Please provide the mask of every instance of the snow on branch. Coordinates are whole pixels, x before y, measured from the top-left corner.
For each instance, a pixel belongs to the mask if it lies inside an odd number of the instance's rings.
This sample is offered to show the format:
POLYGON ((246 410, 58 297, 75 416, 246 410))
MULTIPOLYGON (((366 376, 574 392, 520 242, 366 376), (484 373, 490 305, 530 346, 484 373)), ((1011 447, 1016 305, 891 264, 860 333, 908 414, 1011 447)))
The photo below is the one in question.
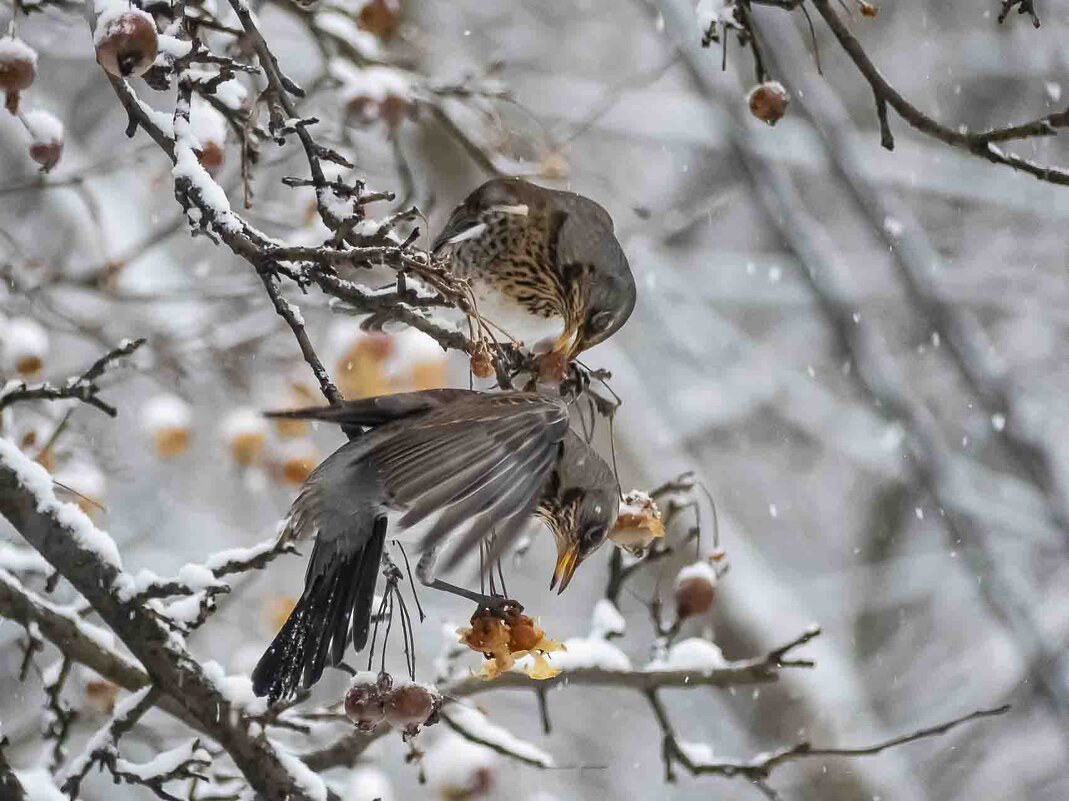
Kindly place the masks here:
POLYGON ((451 728, 465 738, 511 758, 536 767, 547 768, 556 766, 552 756, 536 746, 517 737, 507 730, 491 722, 483 713, 472 707, 457 703, 449 706, 442 714, 442 720, 451 728))
POLYGON ((200 729, 223 747, 256 791, 271 800, 313 801, 310 795, 276 751, 252 733, 248 719, 188 651, 183 641, 144 605, 120 598, 120 591, 131 579, 123 571, 113 540, 98 530, 76 506, 57 502, 47 472, 7 441, 0 438, 0 513, 73 585, 141 663, 159 692, 177 702, 200 729))

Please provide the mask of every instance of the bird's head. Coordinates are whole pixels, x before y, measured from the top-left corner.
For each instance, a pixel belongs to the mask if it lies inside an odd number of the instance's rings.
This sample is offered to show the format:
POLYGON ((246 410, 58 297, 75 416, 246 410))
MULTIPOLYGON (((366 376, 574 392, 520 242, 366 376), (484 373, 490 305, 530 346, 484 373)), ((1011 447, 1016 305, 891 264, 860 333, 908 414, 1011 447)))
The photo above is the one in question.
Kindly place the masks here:
POLYGON ((558 554, 550 589, 556 588, 559 595, 568 586, 579 565, 604 543, 613 527, 618 513, 618 500, 608 492, 596 490, 572 492, 547 520, 556 542, 558 554))
POLYGON ((525 217, 538 198, 539 189, 517 178, 496 178, 485 183, 471 193, 461 204, 456 207, 432 245, 432 251, 438 251, 443 248, 480 236, 487 228, 487 220, 498 214, 525 217))
MULTIPOLYGON (((572 356, 609 338, 626 323, 635 307, 636 301, 636 288, 630 270, 608 272, 602 270, 589 278, 585 308, 585 318, 582 322, 576 336, 572 356)), ((618 258, 625 259, 621 250, 618 258)))

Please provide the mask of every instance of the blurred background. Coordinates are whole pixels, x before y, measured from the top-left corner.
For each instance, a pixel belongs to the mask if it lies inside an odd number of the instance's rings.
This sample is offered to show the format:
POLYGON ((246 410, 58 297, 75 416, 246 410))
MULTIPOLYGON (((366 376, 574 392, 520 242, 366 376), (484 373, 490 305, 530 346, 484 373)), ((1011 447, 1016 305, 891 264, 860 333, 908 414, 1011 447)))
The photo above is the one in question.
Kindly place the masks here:
MULTIPOLYGON (((946 147, 890 117, 897 148, 882 150, 870 89, 817 18, 815 43, 801 14, 757 6, 753 13, 770 71, 793 95, 786 116, 773 128, 751 117, 745 95, 755 82, 751 54, 729 37, 724 71, 718 43, 702 50, 699 20, 688 0, 373 3, 330 0, 313 13, 274 3, 258 7, 262 28, 290 75, 310 90, 303 112, 321 118, 320 137, 349 154, 370 188, 397 192, 376 214, 418 205, 424 245, 456 202, 497 171, 588 194, 610 210, 639 285, 639 307, 621 334, 584 356, 588 366, 608 369, 622 402, 615 429, 622 485, 648 489, 692 469, 714 495, 729 565, 708 618, 688 622, 688 633, 709 633, 730 659, 759 655, 819 623, 824 633, 804 651, 817 665, 753 690, 681 690, 664 695, 682 738, 708 743, 716 756, 745 758, 808 738, 823 746, 866 745, 980 708, 1012 703, 1010 714, 866 759, 807 760, 778 769, 772 782, 784 799, 1061 799, 1069 796, 1069 597, 1069 532, 1066 226, 1069 191, 946 147)), ((19 35, 39 51, 38 79, 23 101, 52 112, 66 124, 63 160, 46 179, 36 174, 22 126, 0 114, 0 377, 62 378, 78 372, 125 336, 150 338, 132 366, 113 374, 105 397, 120 410, 114 422, 86 406, 22 404, 2 417, 3 434, 48 465, 120 544, 128 568, 167 574, 214 551, 270 538, 308 470, 342 441, 337 431, 268 427, 256 411, 314 402, 317 387, 251 268, 205 239, 192 239, 172 193, 169 164, 143 134, 125 139, 126 119, 94 58, 81 14, 52 7, 20 23, 19 35)), ((1048 2, 1040 30, 1015 14, 998 26, 999 2, 883 2, 869 19, 849 1, 851 27, 888 80, 917 106, 949 126, 1000 126, 1058 110, 1066 78, 1066 10, 1048 2)), ((636 692, 565 687, 548 695, 554 733, 543 736, 533 694, 492 692, 478 699, 491 718, 553 753, 561 767, 544 771, 488 756, 488 798, 760 798, 745 781, 686 776, 664 785, 658 726, 636 692)), ((291 294, 345 396, 468 383, 467 362, 413 331, 370 336, 316 292, 291 294)), ((240 673, 251 668, 300 588, 304 560, 289 556, 242 580, 190 647, 240 673)), ((509 576, 510 588, 555 638, 585 634, 606 582, 608 554, 592 559, 563 597, 547 593, 553 544, 540 536, 509 576)), ((247 218, 270 233, 311 244, 323 240, 311 194, 281 186, 281 176, 306 174, 300 149, 262 144, 247 218)), ((0 716, 15 766, 36 761, 44 699, 37 674, 19 683, 21 627, 0 621, 0 716)), ((363 757, 393 787, 372 791, 367 769, 330 774, 347 799, 460 797, 440 782, 421 786, 399 737, 383 738, 363 757)), ((616 643, 639 665, 654 641, 646 604, 684 562, 663 561, 620 599, 629 633, 616 643)), ((465 622, 465 606, 436 595, 416 636, 421 674, 429 679, 446 631, 465 622)), ((241 149, 224 123, 219 138, 217 176, 238 209, 242 195, 241 149)), ((104 719, 92 676, 79 674, 64 694, 82 713, 75 744, 104 719)), ((1065 163, 1065 144, 1055 136, 1004 147, 1041 163, 1065 163)), ((99 776, 84 787, 85 799, 142 797, 99 776)), ((317 688, 316 699, 337 698, 346 682, 339 674, 317 688)), ((139 93, 167 111, 170 98, 135 82, 139 93)), ((123 746, 144 756, 160 743, 133 740, 123 746)), ((358 276, 369 287, 388 284, 387 272, 358 276)))

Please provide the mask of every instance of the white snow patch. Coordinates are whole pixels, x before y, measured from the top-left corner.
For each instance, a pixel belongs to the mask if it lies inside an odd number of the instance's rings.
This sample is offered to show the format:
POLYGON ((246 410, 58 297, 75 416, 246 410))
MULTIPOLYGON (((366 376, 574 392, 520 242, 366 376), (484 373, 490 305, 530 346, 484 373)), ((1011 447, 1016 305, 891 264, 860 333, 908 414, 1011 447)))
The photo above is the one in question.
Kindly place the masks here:
POLYGON ((714 762, 714 752, 712 746, 706 743, 682 741, 677 741, 680 750, 689 761, 696 766, 706 764, 710 764, 714 762))
POLYGON ((180 568, 177 575, 180 582, 195 590, 206 589, 217 585, 218 583, 212 571, 203 565, 192 563, 187 563, 180 568))
POLYGON ((482 742, 491 744, 524 760, 545 767, 553 767, 555 763, 551 755, 540 748, 517 737, 504 728, 492 722, 481 712, 471 707, 460 704, 449 707, 448 717, 464 732, 482 742))
POLYGON ((563 643, 566 650, 549 654, 549 660, 551 665, 564 671, 580 669, 599 669, 607 671, 625 672, 631 669, 630 660, 620 649, 603 639, 589 638, 569 638, 563 643))
POLYGON ((44 359, 49 349, 49 340, 47 332, 40 324, 29 318, 11 318, 4 327, 2 340, 0 344, 7 369, 14 369, 16 363, 25 358, 31 358, 44 359))
POLYGON ((14 472, 20 485, 36 498, 36 511, 52 518, 63 527, 80 548, 92 553, 121 573, 119 579, 129 580, 128 576, 122 573, 122 561, 116 544, 108 534, 96 528, 90 519, 76 504, 59 501, 55 496, 51 477, 45 468, 25 455, 10 441, 0 437, 0 464, 14 472))
POLYGON ((34 548, 23 547, 8 543, 0 543, 0 569, 6 570, 12 573, 37 573, 42 574, 51 572, 51 565, 34 548))
POLYGON ((274 751, 279 761, 297 784, 312 801, 327 801, 328 797, 327 787, 323 780, 298 757, 285 746, 268 738, 267 742, 274 751))
POLYGON ((159 34, 158 38, 157 51, 159 55, 168 57, 172 60, 188 55, 192 48, 192 42, 179 39, 176 37, 165 34, 159 34))
POLYGON ((212 143, 222 148, 225 144, 227 133, 227 123, 222 114, 197 94, 193 99, 190 116, 190 129, 200 148, 212 143))
POLYGON ((211 758, 209 753, 198 745, 196 739, 192 739, 186 743, 161 753, 146 763, 133 763, 121 758, 116 760, 116 767, 120 772, 132 774, 143 780, 148 780, 171 773, 183 764, 194 759, 210 762, 211 758))
POLYGON ((38 57, 37 52, 23 40, 9 36, 0 38, 0 61, 28 60, 32 65, 36 66, 38 57))
POLYGON ((491 749, 471 742, 452 731, 442 735, 425 753, 423 764, 431 789, 438 796, 455 795, 473 790, 477 787, 479 772, 492 771, 497 761, 497 756, 491 749))
POLYGON ((369 765, 356 766, 350 773, 346 789, 342 796, 347 801, 394 801, 395 797, 392 785, 387 775, 379 769, 369 765))
POLYGON ((192 412, 189 405, 176 395, 165 394, 159 395, 145 403, 142 409, 142 423, 148 432, 154 434, 166 429, 187 428, 192 424, 192 412))
POLYGON ((734 0, 700 0, 695 10, 699 28, 704 33, 715 23, 730 25, 736 25, 734 0))
POLYGON ((248 547, 223 550, 211 555, 205 560, 204 567, 211 571, 216 571, 221 569, 226 565, 233 562, 246 562, 254 559, 274 549, 277 540, 272 538, 248 547))
POLYGON ((374 35, 361 29, 351 17, 332 11, 324 11, 315 16, 314 24, 316 28, 344 42, 369 58, 376 58, 380 52, 378 41, 374 35))
POLYGON ((626 621, 614 603, 608 599, 602 598, 596 602, 592 615, 591 630, 591 637, 604 639, 609 635, 622 636, 626 631, 626 621))
POLYGON ((245 436, 265 436, 269 429, 268 422, 260 412, 250 407, 242 407, 234 410, 225 417, 221 427, 224 437, 229 441, 245 436))
POLYGON ((267 711, 268 702, 266 698, 259 698, 253 693, 251 680, 248 676, 235 674, 227 675, 222 665, 214 661, 208 661, 203 664, 202 669, 207 678, 214 683, 220 694, 236 708, 244 711, 251 716, 260 715, 267 711))
POLYGON ((34 109, 24 112, 21 116, 23 121, 35 144, 50 145, 63 145, 64 124, 55 116, 49 112, 41 109, 34 109))
POLYGON ((692 637, 672 645, 665 656, 651 661, 645 669, 652 672, 677 671, 684 670, 709 672, 726 667, 728 663, 718 646, 704 639, 692 637))
MULTIPOLYGON (((69 762, 61 773, 57 774, 57 784, 61 786, 68 777, 82 773, 92 758, 93 752, 110 744, 110 726, 102 726, 90 737, 79 754, 69 762)), ((151 685, 139 690, 117 702, 112 714, 112 719, 124 717, 141 702, 152 689, 151 685)))
POLYGON ((27 796, 27 801, 68 801, 67 796, 60 791, 45 768, 35 768, 27 770, 14 771, 27 796))
POLYGON ((412 81, 404 72, 391 67, 381 66, 357 67, 346 61, 336 59, 330 62, 329 69, 331 75, 342 85, 339 90, 342 102, 351 102, 360 98, 366 98, 379 102, 390 96, 405 98, 409 97, 412 91, 412 81))
POLYGON ((682 583, 691 579, 703 579, 711 585, 715 587, 717 583, 717 576, 714 568, 708 561, 700 560, 681 569, 677 575, 675 581, 675 587, 678 588, 682 583))
MULTIPOLYGON (((155 23, 152 16, 145 12, 124 2, 108 2, 97 18, 94 36, 94 46, 99 46, 104 38, 113 35, 128 35, 133 33, 133 17, 142 17, 155 31, 155 23)), ((96 5, 100 9, 101 3, 96 5)))
POLYGON ((433 362, 441 362, 445 360, 445 353, 437 342, 428 335, 413 328, 406 328, 390 336, 395 348, 384 363, 384 374, 388 377, 395 377, 411 369, 414 364, 433 362))

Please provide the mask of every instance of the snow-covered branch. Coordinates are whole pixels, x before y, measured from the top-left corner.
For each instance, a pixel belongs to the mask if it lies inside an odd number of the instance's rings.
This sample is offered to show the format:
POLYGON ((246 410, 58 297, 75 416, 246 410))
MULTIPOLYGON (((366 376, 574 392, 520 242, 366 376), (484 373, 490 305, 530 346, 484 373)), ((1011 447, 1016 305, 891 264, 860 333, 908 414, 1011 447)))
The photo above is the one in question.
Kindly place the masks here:
POLYGON ((253 787, 267 799, 312 801, 319 794, 295 778, 275 750, 253 735, 236 699, 226 695, 217 683, 186 650, 184 643, 142 604, 122 599, 122 590, 132 579, 123 569, 112 539, 99 530, 77 506, 57 500, 47 470, 30 460, 6 440, 0 439, 0 513, 76 588, 141 663, 159 692, 179 702, 201 729, 225 749, 253 787))

